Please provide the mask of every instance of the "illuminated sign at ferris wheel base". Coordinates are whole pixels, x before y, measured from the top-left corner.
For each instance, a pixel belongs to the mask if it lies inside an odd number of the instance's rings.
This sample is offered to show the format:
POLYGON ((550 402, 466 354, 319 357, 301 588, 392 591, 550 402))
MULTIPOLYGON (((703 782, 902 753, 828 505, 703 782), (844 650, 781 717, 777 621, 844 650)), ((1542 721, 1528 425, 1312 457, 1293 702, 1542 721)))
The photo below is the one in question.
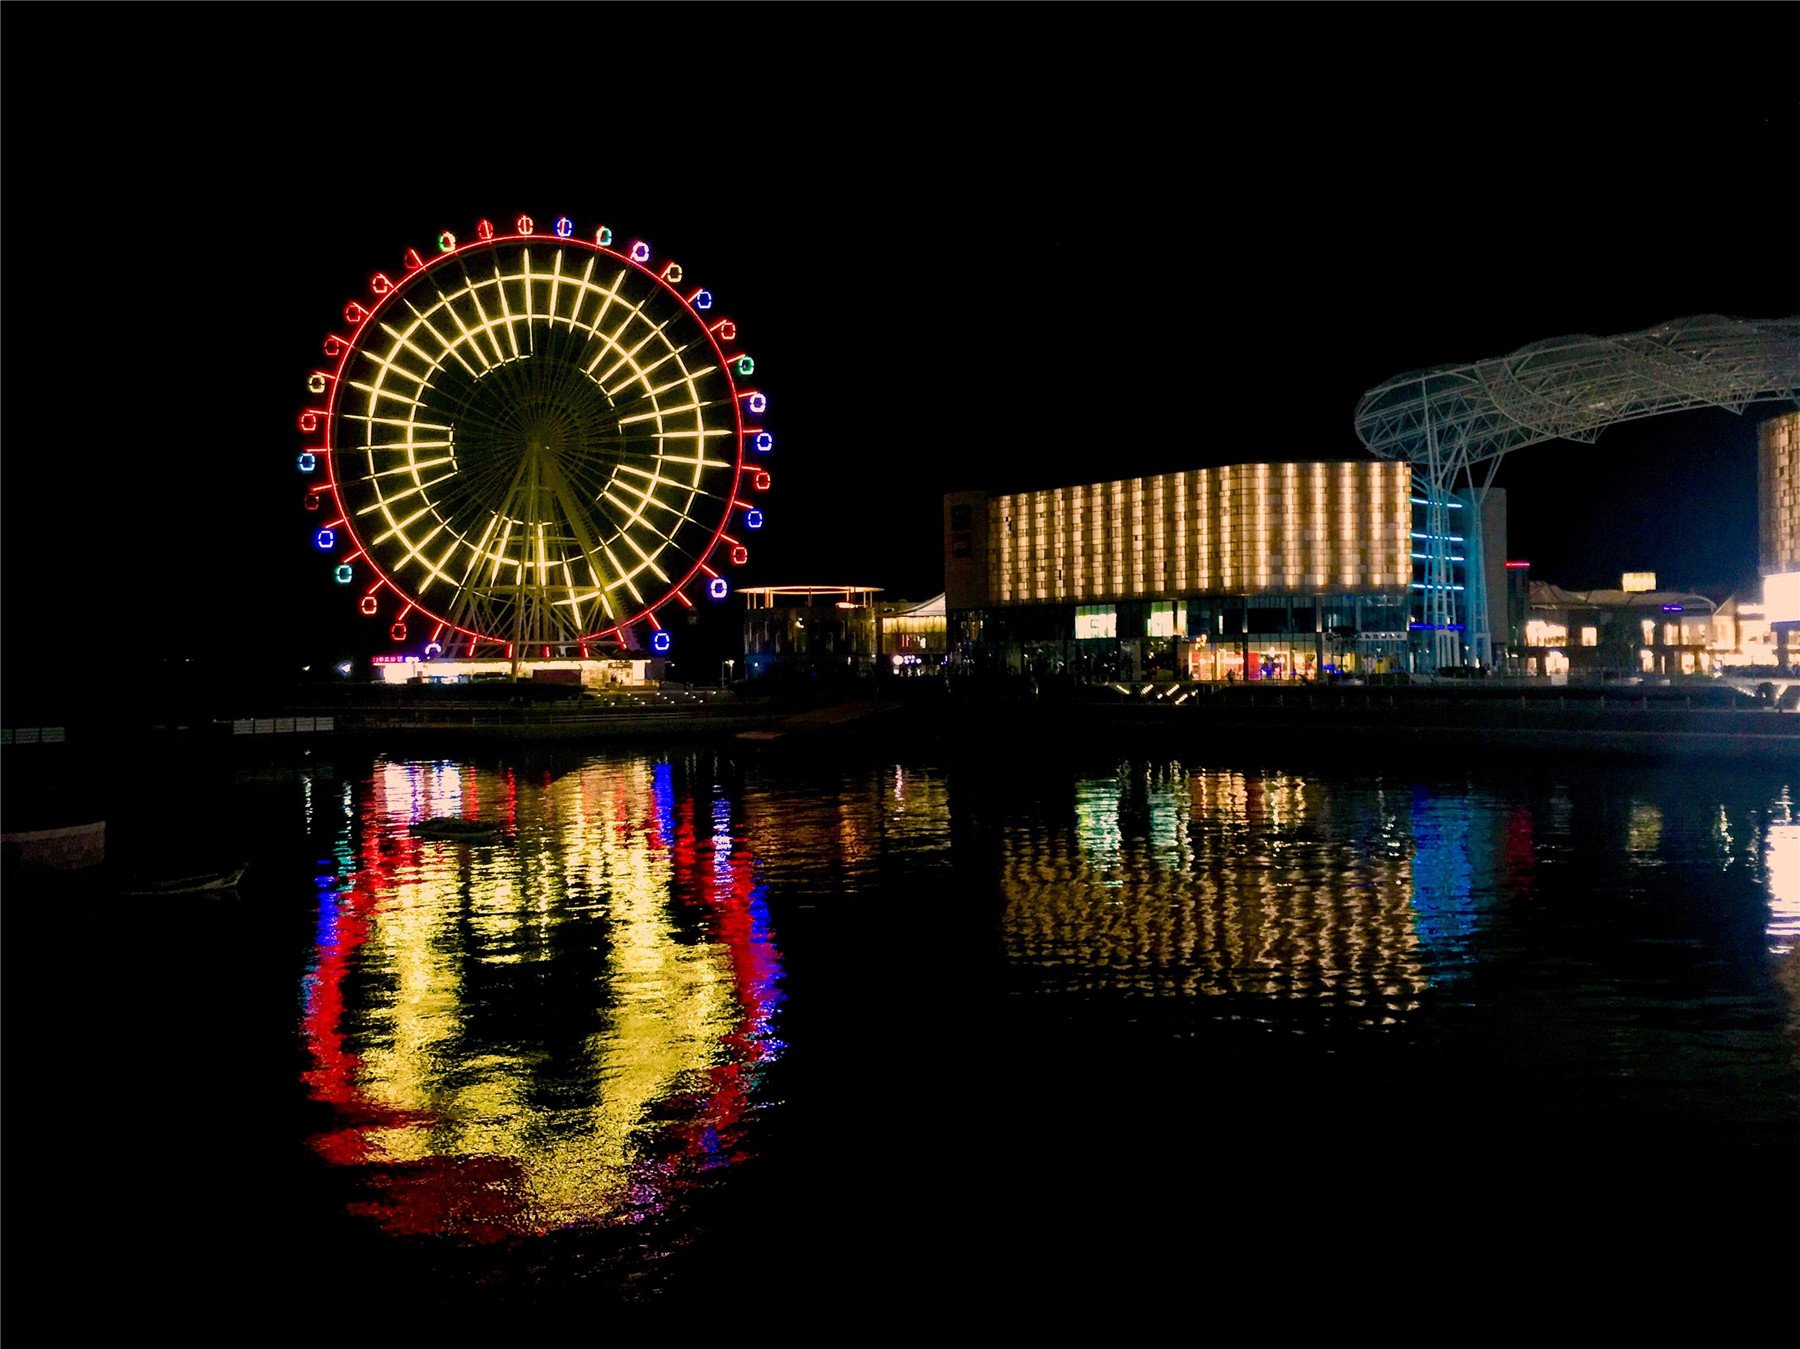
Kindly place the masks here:
POLYGON ((308 373, 295 462, 307 488, 308 534, 314 549, 328 554, 336 584, 357 587, 360 613, 386 621, 394 644, 413 639, 427 655, 472 656, 527 649, 588 657, 591 646, 669 653, 674 641, 657 614, 666 606, 727 599, 733 587, 718 567, 747 565, 748 547, 733 529, 761 530, 766 512, 750 495, 771 490, 766 393, 739 385, 756 370, 732 319, 717 316, 713 292, 685 281, 683 267, 604 225, 582 230, 566 215, 546 223, 521 214, 502 227, 484 218, 464 233, 442 228, 427 246, 404 249, 396 273, 376 271, 320 345, 327 364, 308 373))

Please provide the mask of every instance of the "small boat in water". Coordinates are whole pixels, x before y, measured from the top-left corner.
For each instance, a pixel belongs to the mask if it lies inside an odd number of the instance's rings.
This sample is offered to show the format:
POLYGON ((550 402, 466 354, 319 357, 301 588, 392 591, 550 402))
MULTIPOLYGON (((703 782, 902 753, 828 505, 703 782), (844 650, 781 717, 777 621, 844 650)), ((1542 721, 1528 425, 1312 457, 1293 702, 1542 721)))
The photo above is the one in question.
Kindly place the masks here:
POLYGON ((16 865, 27 871, 46 872, 70 872, 97 866, 105 860, 105 820, 89 823, 0 834, 0 857, 8 867, 16 865))
POLYGON ((120 894, 133 896, 158 896, 213 891, 233 891, 247 869, 247 863, 230 870, 155 880, 139 879, 131 881, 121 888, 120 894))
POLYGON ((501 835, 501 826, 495 822, 445 816, 417 822, 410 829, 414 835, 425 838, 470 842, 492 841, 501 835))

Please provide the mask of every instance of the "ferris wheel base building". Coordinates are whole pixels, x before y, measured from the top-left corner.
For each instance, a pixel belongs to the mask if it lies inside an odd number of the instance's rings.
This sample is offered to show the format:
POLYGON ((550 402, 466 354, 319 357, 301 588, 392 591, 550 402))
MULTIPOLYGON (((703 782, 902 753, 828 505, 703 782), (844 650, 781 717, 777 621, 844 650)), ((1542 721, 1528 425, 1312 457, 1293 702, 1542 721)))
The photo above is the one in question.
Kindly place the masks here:
MULTIPOLYGON (((1422 524, 1410 465, 1394 462, 1316 462, 1236 465, 1025 493, 957 492, 943 504, 949 648, 964 667, 1092 681, 1150 678, 1225 680, 1400 672, 1416 668, 1421 644, 1416 577, 1422 524)), ((1491 489, 1478 508, 1473 498, 1454 502, 1450 532, 1457 561, 1473 575, 1484 602, 1505 603, 1505 495, 1491 489)), ((1491 620, 1503 632, 1504 613, 1491 620)))

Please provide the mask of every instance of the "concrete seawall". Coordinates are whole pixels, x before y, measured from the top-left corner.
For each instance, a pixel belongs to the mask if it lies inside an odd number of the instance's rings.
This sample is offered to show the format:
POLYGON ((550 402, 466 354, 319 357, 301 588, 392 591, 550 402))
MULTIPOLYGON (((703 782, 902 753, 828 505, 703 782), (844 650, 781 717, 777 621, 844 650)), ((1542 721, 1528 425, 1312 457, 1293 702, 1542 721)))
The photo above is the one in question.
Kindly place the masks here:
POLYGON ((898 737, 909 743, 952 742, 967 746, 1035 740, 1053 748, 1059 736, 1122 738, 1170 745, 1332 750, 1342 746, 1364 755, 1460 752, 1538 757, 1573 755, 1658 759, 1704 759, 1800 765, 1800 714, 1737 698, 1433 688, 1347 689, 1299 685, 1274 688, 1192 688, 1123 696, 1092 690, 1061 697, 934 688, 875 697, 868 687, 850 686, 801 701, 721 697, 597 707, 566 703, 521 706, 433 704, 344 705, 310 716, 303 712, 215 724, 208 739, 237 751, 264 753, 357 741, 411 753, 441 743, 658 741, 685 738, 736 738, 742 742, 818 746, 898 737))

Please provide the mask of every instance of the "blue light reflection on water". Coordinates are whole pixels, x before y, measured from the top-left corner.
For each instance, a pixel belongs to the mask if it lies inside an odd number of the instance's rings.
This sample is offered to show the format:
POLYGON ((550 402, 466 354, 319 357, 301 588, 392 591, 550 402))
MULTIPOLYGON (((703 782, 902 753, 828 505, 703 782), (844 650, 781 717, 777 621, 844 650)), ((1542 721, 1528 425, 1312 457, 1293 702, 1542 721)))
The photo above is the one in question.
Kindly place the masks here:
POLYGON ((316 945, 321 949, 334 947, 338 940, 337 924, 339 894, 334 890, 326 890, 322 889, 318 896, 318 915, 315 939, 316 945))
MULTIPOLYGON (((1763 806, 1723 776, 1701 777, 1702 788, 1675 775, 1604 773, 1560 783, 1353 779, 1329 775, 1224 770, 1137 761, 1070 781, 1071 828, 1065 842, 1040 796, 1006 826, 1002 858, 1009 953, 1035 985, 1167 997, 1218 995, 1220 1014, 1265 1019, 1244 997, 1309 1006, 1374 1028, 1414 1020, 1427 989, 1449 989, 1478 971, 1511 968, 1550 936, 1581 938, 1560 960, 1594 984, 1594 997, 1642 998, 1640 981, 1606 994, 1626 961, 1619 947, 1633 940, 1682 941, 1696 951, 1725 933, 1712 930, 1709 906, 1739 913, 1749 894, 1730 877, 1733 864, 1764 870, 1771 950, 1785 952, 1800 929, 1800 899, 1788 898, 1785 788, 1763 806), (1694 890, 1719 890, 1713 901, 1687 899, 1694 890)), ((1541 958, 1515 969, 1536 981, 1541 958)), ((1743 968, 1746 952, 1732 950, 1726 968, 1743 968)))
POLYGON ((342 889, 320 891, 313 952, 303 979, 308 1094, 337 1111, 341 1123, 310 1141, 331 1164, 366 1169, 366 1196, 350 1206, 392 1231, 488 1242, 587 1223, 642 1222, 679 1193, 690 1165, 707 1171, 738 1159, 761 1104, 754 1089, 783 1046, 771 1033, 782 968, 751 857, 735 849, 730 802, 665 762, 597 760, 541 774, 446 762, 377 761, 334 850, 344 859, 342 889), (458 811, 505 825, 506 833, 471 842, 418 837, 411 825, 458 811), (697 838, 691 826, 697 799, 710 816, 710 830, 697 838))
POLYGON ((673 783, 673 769, 666 761, 654 765, 652 775, 653 785, 652 789, 659 840, 662 846, 666 848, 672 845, 675 837, 675 795, 673 783))
MULTIPOLYGON (((1413 847, 1411 898, 1419 940, 1431 959, 1431 979, 1435 983, 1455 976, 1462 969, 1470 943, 1476 939, 1506 877, 1507 851, 1497 845, 1498 813, 1492 802, 1471 800, 1468 794, 1418 786, 1413 789, 1410 818, 1413 847)), ((1529 849, 1529 814, 1520 810, 1513 815, 1513 828, 1525 830, 1529 849)))
MULTIPOLYGON (((881 1278, 927 1301, 946 1280, 1011 1259, 1003 1283, 1047 1298, 1121 1286, 1165 1251, 1171 1277, 1130 1286, 1153 1302, 1205 1257, 1252 1281, 1265 1251, 1309 1249, 1268 1268, 1262 1294, 1347 1271, 1338 1292, 1375 1287, 1394 1259, 1357 1225, 1378 1222, 1436 1276, 1497 1269, 1526 1282, 1537 1259, 1585 1271, 1617 1252, 1605 1284, 1655 1293, 1675 1261, 1777 1249, 1743 1223, 1791 1173, 1796 1040, 1782 983, 1800 914, 1800 837, 1788 785, 1757 778, 1628 772, 1444 779, 1138 759, 1025 772, 915 759, 824 765, 724 753, 527 756, 351 764, 299 786, 245 776, 240 809, 292 863, 257 862, 259 913, 288 915, 290 943, 220 938, 212 978, 257 958, 278 995, 279 1036, 263 1050, 300 1103, 286 1148, 312 1167, 291 1187, 334 1252, 354 1241, 378 1300, 417 1293, 392 1271, 455 1246, 468 1288, 561 1286, 587 1314, 639 1289, 689 1308, 740 1284, 746 1252, 775 1259, 794 1304, 881 1278), (504 840, 480 845, 417 838, 410 821, 451 806, 508 824, 504 840), (1170 1214, 1204 1213, 1230 1239, 1217 1249, 1163 1236, 1170 1214), (1668 1193, 1716 1204, 1691 1234, 1656 1224, 1668 1193), (1526 1250, 1481 1227, 1491 1213, 1533 1214, 1526 1250), (583 1282, 603 1257, 623 1274, 603 1297, 583 1282), (304 1072, 290 1065, 297 983, 304 1072)), ((1741 1296, 1783 1295, 1766 1273, 1741 1296)))

